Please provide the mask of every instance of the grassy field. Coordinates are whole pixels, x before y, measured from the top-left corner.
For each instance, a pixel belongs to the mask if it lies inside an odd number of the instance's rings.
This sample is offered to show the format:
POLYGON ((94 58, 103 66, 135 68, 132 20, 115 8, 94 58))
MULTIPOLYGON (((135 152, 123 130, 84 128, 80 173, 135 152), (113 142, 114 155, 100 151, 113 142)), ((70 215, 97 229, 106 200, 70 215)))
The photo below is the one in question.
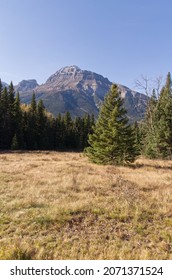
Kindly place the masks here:
POLYGON ((172 259, 172 161, 155 161, 139 159, 130 167, 100 166, 90 163, 84 155, 77 153, 36 152, 32 153, 0 153, 0 259, 172 259))

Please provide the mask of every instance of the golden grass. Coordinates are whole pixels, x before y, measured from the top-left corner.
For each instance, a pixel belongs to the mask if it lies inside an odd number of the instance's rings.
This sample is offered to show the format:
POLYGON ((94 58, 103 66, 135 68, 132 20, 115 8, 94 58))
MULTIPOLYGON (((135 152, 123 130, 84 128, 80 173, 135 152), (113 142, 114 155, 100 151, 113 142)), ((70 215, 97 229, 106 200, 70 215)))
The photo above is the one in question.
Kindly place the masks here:
POLYGON ((172 161, 153 161, 140 158, 130 167, 99 166, 91 163, 81 153, 35 152, 33 153, 6 153, 0 154, 0 259, 172 259, 172 251, 172 161))

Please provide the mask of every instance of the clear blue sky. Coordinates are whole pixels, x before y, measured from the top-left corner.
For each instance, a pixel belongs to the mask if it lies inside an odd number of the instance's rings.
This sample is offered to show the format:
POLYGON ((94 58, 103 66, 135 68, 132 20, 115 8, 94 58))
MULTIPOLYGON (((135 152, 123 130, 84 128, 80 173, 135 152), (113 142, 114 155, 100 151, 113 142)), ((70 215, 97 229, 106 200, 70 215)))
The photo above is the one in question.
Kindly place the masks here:
POLYGON ((133 88, 135 80, 142 74, 150 76, 158 76, 161 74, 165 77, 168 71, 172 71, 172 0, 0 0, 0 76, 2 81, 10 83, 11 79, 15 85, 23 79, 28 79, 35 78, 40 84, 45 82, 48 77, 62 67, 70 65, 76 65, 85 70, 90 70, 103 75, 113 81, 133 88))

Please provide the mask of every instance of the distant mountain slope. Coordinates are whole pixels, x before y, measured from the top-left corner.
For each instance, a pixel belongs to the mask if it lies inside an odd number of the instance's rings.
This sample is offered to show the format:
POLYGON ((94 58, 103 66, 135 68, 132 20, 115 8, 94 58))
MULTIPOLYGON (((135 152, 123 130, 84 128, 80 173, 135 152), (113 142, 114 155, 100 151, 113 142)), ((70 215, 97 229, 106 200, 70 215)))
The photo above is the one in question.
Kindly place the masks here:
POLYGON ((34 79, 30 79, 32 80, 22 80, 16 87, 15 85, 15 90, 21 93, 23 92, 24 93, 31 90, 34 90, 38 85, 37 81, 34 79))
POLYGON ((4 87, 8 87, 10 85, 6 84, 8 83, 2 82, 2 86, 4 87))
MULTIPOLYGON (((42 99, 47 110, 56 116, 59 112, 63 114, 67 111, 70 112, 72 117, 84 115, 86 113, 93 114, 97 116, 100 107, 104 99, 105 95, 111 87, 112 83, 106 78, 96 73, 90 71, 82 70, 76 66, 69 66, 63 68, 59 70, 54 74, 50 76, 44 84, 38 85, 35 80, 23 81, 16 86, 15 89, 20 92, 21 100, 24 103, 30 103, 33 91, 34 90, 37 100, 42 99)), ((128 116, 131 121, 138 120, 142 119, 144 115, 147 101, 147 97, 143 94, 133 91, 126 87, 121 85, 118 85, 121 92, 121 95, 124 100, 124 104, 128 112, 128 116)))

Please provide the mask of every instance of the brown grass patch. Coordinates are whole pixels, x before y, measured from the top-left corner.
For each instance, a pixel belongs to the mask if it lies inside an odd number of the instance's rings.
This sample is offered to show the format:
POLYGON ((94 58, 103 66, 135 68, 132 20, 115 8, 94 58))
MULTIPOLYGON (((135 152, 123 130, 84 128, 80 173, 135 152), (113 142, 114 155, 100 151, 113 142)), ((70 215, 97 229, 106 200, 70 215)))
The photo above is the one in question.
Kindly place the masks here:
POLYGON ((28 153, 0 153, 0 259, 172 259, 172 253, 172 208, 172 161, 156 161, 140 158, 130 167, 98 166, 88 162, 87 158, 78 153, 32 152, 28 153))

